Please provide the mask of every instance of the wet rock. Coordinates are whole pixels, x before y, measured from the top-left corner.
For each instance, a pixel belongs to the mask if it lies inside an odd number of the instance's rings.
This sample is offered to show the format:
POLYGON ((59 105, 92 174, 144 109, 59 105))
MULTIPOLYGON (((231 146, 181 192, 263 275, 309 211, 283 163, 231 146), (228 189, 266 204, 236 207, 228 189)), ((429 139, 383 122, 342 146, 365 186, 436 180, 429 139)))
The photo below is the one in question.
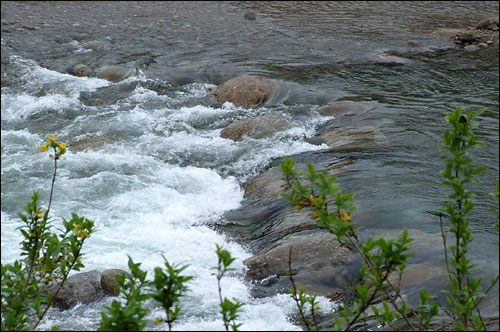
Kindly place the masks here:
POLYGON ((317 110, 318 113, 323 116, 332 116, 336 119, 343 117, 350 117, 362 115, 372 109, 371 107, 365 104, 358 102, 346 100, 340 101, 333 101, 319 107, 317 110))
POLYGON ((269 97, 269 96, 279 88, 279 84, 276 80, 258 76, 253 76, 242 76, 231 79, 223 83, 211 92, 216 98, 219 103, 230 102, 237 106, 240 106, 244 108, 251 108, 256 107, 264 103, 269 97))
POLYGON ((339 150, 348 150, 353 151, 377 148, 387 143, 387 138, 378 128, 370 126, 363 126, 359 127, 339 127, 328 130, 315 137, 317 141, 316 143, 326 144, 331 148, 339 150))
POLYGON ((105 135, 101 136, 92 135, 85 137, 71 143, 70 141, 69 148, 72 152, 76 152, 92 150, 97 150, 108 144, 114 143, 113 137, 105 135))
MULTIPOLYGON (((442 277, 447 275, 446 267, 440 262, 423 262, 425 263, 413 264, 409 264, 405 269, 401 281, 400 286, 401 288, 418 285, 419 284, 433 279, 438 277, 442 277)), ((398 278, 398 273, 394 272, 389 276, 389 280, 394 284, 397 284, 398 278)))
MULTIPOLYGON (((290 190, 290 189, 283 178, 282 170, 278 167, 273 167, 249 181, 245 185, 245 198, 260 199, 279 198, 284 193, 290 190)), ((343 160, 332 161, 329 165, 316 165, 316 170, 321 171, 326 170, 331 175, 339 174, 346 166, 351 165, 354 161, 351 159, 343 159, 343 160)), ((302 172, 307 172, 307 165, 304 163, 296 163, 296 170, 302 172)))
POLYGON ((498 16, 496 17, 492 17, 485 19, 481 20, 476 26, 475 28, 477 29, 486 30, 499 30, 499 18, 498 16))
POLYGON ((72 70, 74 75, 79 77, 90 76, 90 75, 92 71, 90 68, 83 64, 78 64, 74 66, 72 70))
POLYGON ((464 50, 468 52, 472 52, 476 51, 480 49, 480 46, 478 45, 468 45, 464 47, 464 50))
POLYGON ((290 128, 291 124, 283 115, 277 114, 269 114, 266 115, 248 118, 231 124, 222 130, 220 136, 223 138, 228 138, 234 141, 238 141, 246 136, 259 139, 273 136, 276 133, 290 128))
POLYGON ((480 39, 481 35, 480 33, 474 30, 462 30, 458 32, 456 36, 456 40, 463 44, 476 42, 480 39))
POLYGON ((82 103, 88 106, 94 106, 111 105, 130 96, 136 88, 136 84, 131 82, 132 83, 124 83, 116 85, 111 85, 99 88, 94 91, 85 91, 81 92, 79 98, 82 103))
POLYGON ((104 292, 109 295, 115 296, 119 295, 120 291, 120 287, 117 281, 116 280, 116 276, 120 274, 130 275, 129 273, 123 270, 119 269, 107 269, 102 272, 100 280, 100 284, 104 292))
POLYGON ((107 66, 109 67, 104 67, 98 70, 97 73, 97 77, 103 79, 113 82, 118 82, 123 80, 134 75, 136 71, 135 68, 128 68, 117 66, 107 66))
POLYGON ((348 249, 341 246, 330 233, 324 231, 307 234, 293 234, 278 241, 270 249, 260 253, 244 261, 244 263, 248 268, 246 276, 251 279, 262 279, 271 275, 282 276, 289 276, 289 270, 288 261, 290 248, 293 248, 292 255, 292 269, 301 273, 311 273, 315 271, 328 271, 335 276, 335 268, 349 264, 354 259, 355 255, 348 249))
POLYGON ((254 12, 246 12, 244 16, 245 19, 250 20, 255 20, 256 18, 256 13, 254 12))
MULTIPOLYGON (((72 308, 79 302, 86 304, 90 303, 98 298, 101 292, 101 288, 99 280, 101 274, 97 271, 93 270, 88 272, 78 273, 68 278, 64 285, 53 300, 54 305, 64 310, 72 308)), ((58 285, 50 285, 47 290, 50 294, 54 295, 57 289, 58 285)))

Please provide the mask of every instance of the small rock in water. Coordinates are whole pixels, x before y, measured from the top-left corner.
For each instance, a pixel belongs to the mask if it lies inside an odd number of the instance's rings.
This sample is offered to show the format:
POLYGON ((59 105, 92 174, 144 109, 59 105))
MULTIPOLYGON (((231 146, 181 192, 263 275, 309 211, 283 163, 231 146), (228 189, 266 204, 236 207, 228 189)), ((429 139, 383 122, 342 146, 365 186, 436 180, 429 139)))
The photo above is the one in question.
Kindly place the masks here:
POLYGON ((478 50, 481 48, 477 45, 468 45, 464 47, 464 50, 468 52, 473 52, 478 50))
POLYGON ((416 47, 420 45, 418 41, 414 40, 409 40, 407 43, 407 45, 412 47, 416 47))
POLYGON ((254 20, 256 19, 256 15, 255 12, 246 12, 244 16, 245 19, 250 20, 254 20))
POLYGON ((498 30, 499 28, 499 18, 498 16, 496 17, 492 17, 482 20, 477 24, 475 28, 477 29, 492 30, 498 30))

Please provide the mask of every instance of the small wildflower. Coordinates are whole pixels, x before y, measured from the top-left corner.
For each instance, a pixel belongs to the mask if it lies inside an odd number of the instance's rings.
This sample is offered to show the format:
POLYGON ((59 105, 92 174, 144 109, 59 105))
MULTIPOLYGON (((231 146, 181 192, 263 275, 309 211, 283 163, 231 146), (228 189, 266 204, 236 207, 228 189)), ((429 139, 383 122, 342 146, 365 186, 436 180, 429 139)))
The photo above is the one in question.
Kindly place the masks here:
POLYGON ((34 215, 35 219, 39 219, 42 218, 42 213, 40 209, 38 209, 36 210, 34 215))
POLYGON ((80 225, 76 225, 73 230, 73 233, 77 233, 79 231, 80 227, 80 225))
POLYGON ((316 311, 321 311, 321 308, 318 304, 315 308, 316 311))
POLYGON ((311 217, 313 219, 315 219, 319 217, 319 215, 316 211, 311 217))
POLYGON ((340 217, 342 221, 347 222, 351 221, 352 218, 344 211, 343 210, 340 214, 340 217))
POLYGON ((43 145, 38 146, 38 149, 39 147, 41 152, 45 152, 48 151, 48 144, 45 144, 43 145))
POLYGON ((83 230, 79 232, 79 236, 80 236, 82 240, 89 236, 89 234, 84 230, 83 230))
POLYGON ((154 322, 155 324, 159 324, 163 322, 163 319, 159 317, 155 319, 154 322))
POLYGON ((56 140, 58 136, 58 133, 55 133, 53 137, 47 136, 49 135, 45 136, 48 140, 48 143, 46 144, 51 144, 55 143, 56 140))
POLYGON ((298 211, 302 210, 303 208, 303 206, 301 205, 297 205, 296 208, 298 211))
POLYGON ((66 142, 62 142, 64 143, 58 143, 57 146, 58 146, 60 151, 59 155, 61 155, 65 153, 66 151, 66 146, 69 144, 66 142))

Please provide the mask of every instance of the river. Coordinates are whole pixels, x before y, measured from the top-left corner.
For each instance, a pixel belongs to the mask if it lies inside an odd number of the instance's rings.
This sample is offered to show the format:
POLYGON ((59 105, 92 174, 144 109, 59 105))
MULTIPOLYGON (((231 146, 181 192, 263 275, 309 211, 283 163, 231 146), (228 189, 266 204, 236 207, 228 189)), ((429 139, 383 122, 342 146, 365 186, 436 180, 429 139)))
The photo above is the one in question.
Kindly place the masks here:
MULTIPOLYGON (((71 142, 68 152, 60 159, 51 214, 56 225, 73 212, 95 221, 98 230, 84 246, 84 271, 118 268, 127 269, 127 254, 151 275, 164 256, 172 263, 190 264, 185 273, 195 276, 189 284, 190 292, 181 301, 184 314, 175 325, 175 330, 222 330, 215 277, 212 267, 216 266, 215 243, 222 245, 236 257, 234 274, 223 280, 224 297, 235 297, 246 303, 240 318, 241 330, 301 330, 290 319, 296 305, 285 293, 259 299, 251 296, 252 283, 244 279, 243 260, 252 256, 247 249, 211 228, 227 210, 238 208, 243 198, 243 184, 268 168, 277 157, 326 148, 308 142, 325 119, 313 114, 318 105, 340 98, 366 102, 375 108, 363 123, 379 127, 389 143, 381 150, 362 152, 345 152, 343 156, 356 158, 356 164, 338 180, 363 203, 357 222, 368 228, 411 228, 439 233, 439 220, 429 212, 441 206, 445 196, 438 173, 443 167, 438 150, 447 112, 457 107, 486 109, 479 119, 478 136, 487 146, 474 152, 477 163, 488 167, 476 189, 479 201, 470 225, 478 236, 472 244, 471 255, 491 273, 498 273, 498 232, 490 227, 495 221, 489 207, 499 169, 499 77, 498 52, 451 50, 429 54, 424 51, 448 45, 429 33, 438 28, 472 26, 484 17, 498 15, 498 2, 58 2, 2 2, 2 80, 8 80, 1 93, 1 260, 3 264, 19 259, 19 217, 34 190, 40 191, 42 202, 47 203, 53 165, 48 156, 37 149, 47 134, 59 133, 60 140, 71 142), (258 109, 245 110, 228 103, 219 106, 207 101, 206 94, 219 83, 242 74, 257 74, 279 79, 288 91, 258 109), (293 122, 293 128, 267 139, 246 139, 236 142, 219 137, 221 129, 236 120, 280 110, 293 122), (96 66, 121 64, 135 69, 135 75, 114 83, 94 77, 76 77, 64 71, 78 63, 91 63, 96 66), (389 65, 372 60, 379 54, 398 54, 401 64, 389 65), (113 96, 108 102, 95 103, 90 96, 98 90, 113 96), (94 50, 83 46, 89 40, 100 40, 105 46, 94 50), (244 13, 255 12, 256 20, 245 20, 244 13), (419 47, 408 46, 407 40, 417 40, 419 47)), ((107 297, 89 305, 79 305, 67 311, 51 310, 41 328, 58 325, 64 330, 97 329, 102 308, 114 299, 107 297)), ((151 321, 162 313, 161 308, 149 301, 151 321)), ((323 297, 320 305, 327 309, 334 305, 323 297)), ((150 324, 146 329, 163 330, 167 326, 150 324)))

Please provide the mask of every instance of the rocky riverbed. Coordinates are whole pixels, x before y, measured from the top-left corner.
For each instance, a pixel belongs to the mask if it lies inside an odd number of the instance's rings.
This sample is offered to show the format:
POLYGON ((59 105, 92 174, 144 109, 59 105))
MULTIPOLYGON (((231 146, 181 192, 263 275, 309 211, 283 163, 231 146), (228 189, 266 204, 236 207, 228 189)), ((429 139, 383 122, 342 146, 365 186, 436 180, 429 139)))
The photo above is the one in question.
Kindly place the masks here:
MULTIPOLYGON (((365 227, 360 234, 363 239, 375 236, 393 237, 409 227, 409 235, 415 239, 412 251, 419 255, 411 259, 401 286, 410 303, 418 303, 417 290, 425 288, 437 295, 442 305, 446 304, 440 290, 447 287, 440 235, 434 225, 421 212, 440 199, 438 195, 423 193, 425 186, 437 188, 436 176, 425 177, 441 166, 425 167, 439 157, 424 146, 431 146, 434 152, 442 128, 435 124, 440 118, 427 105, 449 108, 463 102, 471 106, 487 108, 486 128, 495 134, 481 132, 490 145, 482 160, 493 156, 491 179, 498 167, 498 100, 487 89, 498 90, 498 80, 485 75, 498 60, 498 5, 470 3, 478 7, 474 15, 459 6, 454 9, 456 17, 447 17, 445 5, 435 4, 438 15, 416 3, 410 3, 407 8, 392 6, 392 26, 385 21, 386 3, 369 7, 372 22, 356 18, 363 8, 329 7, 334 4, 302 3, 283 7, 279 4, 188 2, 2 2, 2 60, 1 76, 2 94, 24 93, 39 99, 53 95, 67 95, 64 82, 47 82, 33 90, 12 57, 34 60, 41 67, 72 77, 102 79, 102 86, 79 92, 76 105, 86 111, 64 111, 58 115, 70 129, 84 112, 99 120, 132 100, 142 88, 165 99, 142 104, 138 107, 156 109, 166 100, 185 113, 166 121, 159 120, 147 135, 171 138, 173 134, 199 130, 203 138, 210 134, 210 146, 193 151, 176 141, 173 148, 150 152, 155 160, 184 167, 206 167, 226 178, 235 177, 244 192, 240 207, 227 211, 209 223, 210 227, 243 246, 250 254, 241 263, 254 300, 285 293, 290 284, 288 277, 288 251, 293 247, 293 268, 297 273, 294 279, 311 293, 336 301, 350 302, 353 298, 349 288, 359 282, 361 261, 358 255, 337 243, 329 233, 317 226, 309 210, 293 211, 281 195, 289 190, 278 166, 285 153, 270 155, 259 165, 239 166, 252 161, 240 149, 230 158, 223 154, 251 141, 255 152, 267 148, 262 141, 308 143, 306 150, 286 155, 297 161, 298 170, 305 170, 308 163, 339 177, 347 190, 359 194, 356 204, 359 208, 354 220, 365 227), (174 99, 189 93, 189 84, 209 84, 211 88, 181 101, 174 99), (193 120, 190 107, 204 106, 213 117, 193 120), (455 88, 462 80, 468 84, 463 98, 455 88), (419 212, 412 209, 419 196, 425 196, 424 203, 416 202, 419 212), (352 31, 347 29, 343 17, 349 18, 352 31), (485 85, 480 90, 475 86, 478 81, 485 85), (224 143, 225 152, 217 150, 224 143), (401 196, 416 195, 404 200, 401 196), (471 61, 458 62, 461 57, 471 61)), ((70 309, 80 302, 87 304, 115 294, 112 274, 121 271, 113 266, 100 266, 95 270, 73 275, 56 302, 61 308, 70 309)), ((135 127, 122 135, 111 126, 99 123, 100 127, 67 138, 75 154, 95 154, 120 144, 144 146, 143 139, 134 142, 124 141, 123 136, 143 135, 147 128, 135 127)), ((25 130, 43 137, 46 130, 60 130, 49 115, 37 114, 22 121, 10 121, 12 111, 2 109, 2 129, 25 130)), ((498 316, 498 284, 484 303, 484 317, 498 316)), ((480 247, 475 254, 484 265, 476 273, 486 276, 499 269, 481 254, 487 247, 480 247)), ((489 225, 478 224, 481 235, 490 236, 489 225)), ((149 125, 144 116, 133 120, 149 125)), ((490 237, 484 246, 494 247, 490 237)))

